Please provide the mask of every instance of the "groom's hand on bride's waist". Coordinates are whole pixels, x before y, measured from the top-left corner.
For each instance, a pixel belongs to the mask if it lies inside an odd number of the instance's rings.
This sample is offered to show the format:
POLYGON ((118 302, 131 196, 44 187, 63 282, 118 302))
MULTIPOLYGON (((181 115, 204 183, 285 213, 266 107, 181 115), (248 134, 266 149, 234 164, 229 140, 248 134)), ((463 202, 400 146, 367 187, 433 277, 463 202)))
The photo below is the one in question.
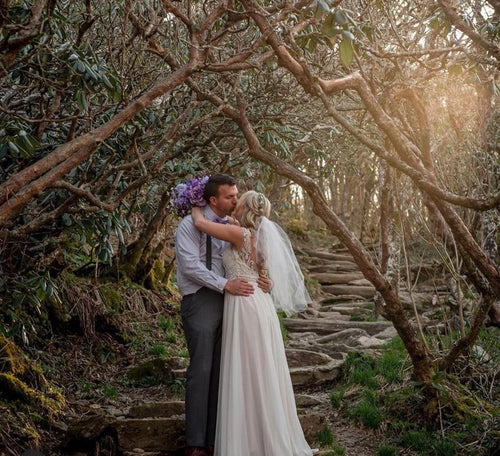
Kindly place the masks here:
POLYGON ((225 286, 224 290, 232 294, 242 296, 249 296, 254 293, 254 289, 252 285, 248 281, 244 279, 234 279, 228 281, 225 286))
POLYGON ((265 293, 269 293, 271 291, 272 287, 272 280, 266 276, 264 275, 259 275, 257 282, 258 287, 265 293))

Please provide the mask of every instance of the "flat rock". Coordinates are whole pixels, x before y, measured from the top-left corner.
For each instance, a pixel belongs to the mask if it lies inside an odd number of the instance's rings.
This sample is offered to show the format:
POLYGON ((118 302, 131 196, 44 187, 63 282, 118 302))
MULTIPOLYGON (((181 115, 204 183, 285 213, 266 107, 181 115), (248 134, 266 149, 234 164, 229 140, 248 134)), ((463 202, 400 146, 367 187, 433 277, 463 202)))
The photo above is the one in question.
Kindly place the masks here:
POLYGON ((421 310, 428 306, 432 305, 433 299, 436 293, 419 293, 415 292, 411 294, 405 291, 399 291, 399 297, 401 302, 404 307, 409 308, 413 308, 413 302, 417 308, 417 309, 421 310))
POLYGON ((313 332, 319 335, 325 335, 351 328, 356 328, 365 330, 368 334, 372 336, 383 331, 387 328, 392 326, 392 323, 388 321, 365 322, 361 321, 343 321, 323 319, 311 320, 303 320, 292 318, 286 318, 282 320, 286 329, 291 332, 313 332))
POLYGON ((117 432, 119 447, 121 451, 130 451, 136 448, 140 448, 146 451, 173 451, 185 445, 185 416, 175 416, 177 417, 141 419, 126 419, 115 422, 112 427, 117 432))
POLYGON ((286 352, 290 370, 290 374, 293 386, 315 386, 330 382, 340 377, 340 368, 344 361, 337 359, 333 359, 326 354, 308 350, 287 348, 286 352))
POLYGON ((155 402, 145 403, 129 408, 128 418, 136 418, 159 417, 169 417, 179 415, 183 415, 185 412, 185 405, 183 401, 174 401, 170 402, 155 402))
POLYGON ((368 286, 346 285, 326 285, 321 288, 326 292, 335 295, 351 295, 364 297, 368 298, 372 298, 374 296, 376 289, 372 286, 368 286))
POLYGON ((353 258, 351 254, 334 253, 324 250, 316 250, 305 248, 302 250, 307 253, 310 257, 314 257, 318 258, 325 259, 337 262, 338 261, 353 261, 353 258))
POLYGON ((359 271, 359 267, 355 263, 351 261, 338 261, 334 263, 330 263, 328 260, 324 260, 315 258, 310 260, 310 265, 305 268, 310 272, 319 273, 350 272, 359 271))
POLYGON ((309 442, 313 442, 316 440, 317 434, 320 430, 324 429, 326 425, 326 415, 318 412, 313 413, 299 414, 298 417, 302 427, 304 433, 305 439, 309 442))
POLYGON ((370 315, 373 311, 371 307, 361 306, 355 306, 343 305, 345 306, 337 305, 329 305, 323 307, 319 315, 327 314, 331 312, 335 312, 340 314, 343 316, 351 316, 370 315))
POLYGON ((353 272, 351 273, 342 273, 320 272, 315 272, 310 274, 311 277, 316 280, 321 284, 347 284, 350 282, 362 279, 364 278, 362 274, 353 272))
POLYGON ((368 333, 364 329, 356 328, 348 328, 338 332, 327 335, 316 339, 315 342, 319 344, 324 344, 330 342, 342 342, 350 345, 348 341, 358 339, 361 337, 367 337, 368 333))
POLYGON ((325 365, 329 363, 333 360, 328 356, 323 354, 310 351, 302 349, 296 349, 286 348, 286 354, 288 365, 291 368, 299 367, 316 366, 325 365))
POLYGON ((296 406, 299 407, 305 408, 320 405, 322 404, 322 401, 319 399, 317 397, 305 394, 298 394, 295 396, 296 406))
POLYGON ((398 335, 397 330, 391 325, 379 333, 377 333, 374 335, 376 338, 386 340, 384 341, 390 340, 398 335))
POLYGON ((313 332, 289 332, 287 335, 287 339, 292 340, 302 340, 300 341, 307 340, 312 340, 316 338, 317 334, 313 332))
POLYGON ((320 303, 322 306, 335 304, 336 303, 340 305, 360 305, 361 301, 368 305, 369 303, 373 308, 374 304, 373 301, 366 300, 362 297, 354 295, 335 295, 327 293, 321 300, 320 303))
POLYGON ((324 318, 334 320, 341 320, 346 321, 350 320, 351 313, 347 313, 343 314, 339 312, 335 311, 325 311, 323 312, 318 312, 317 318, 324 318))
POLYGON ((358 346, 362 348, 378 348, 385 344, 387 342, 386 341, 373 337, 362 336, 358 338, 357 343, 358 341, 358 346))

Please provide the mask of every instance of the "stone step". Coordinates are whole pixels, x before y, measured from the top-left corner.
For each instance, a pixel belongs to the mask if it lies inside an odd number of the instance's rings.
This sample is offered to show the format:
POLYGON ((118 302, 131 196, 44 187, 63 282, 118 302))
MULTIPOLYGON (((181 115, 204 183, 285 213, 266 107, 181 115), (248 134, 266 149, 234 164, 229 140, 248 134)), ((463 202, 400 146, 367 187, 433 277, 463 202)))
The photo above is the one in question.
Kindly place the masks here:
POLYGON ((315 318, 320 319, 325 319, 343 321, 348 321, 350 320, 353 313, 351 312, 347 312, 343 314, 341 312, 333 311, 322 310, 317 312, 317 314, 315 318))
POLYGON ((345 317, 346 316, 367 316, 373 314, 373 307, 353 306, 341 305, 335 306, 337 305, 328 305, 330 306, 325 306, 318 312, 320 316, 335 312, 340 314, 345 317))
POLYGON ((330 260, 311 259, 305 262, 301 262, 303 267, 308 271, 312 273, 345 272, 352 272, 359 271, 359 267, 353 262, 347 261, 338 261, 334 263, 331 263, 330 260))
POLYGON ((341 367, 343 363, 343 359, 334 359, 326 354, 304 349, 286 348, 286 354, 293 386, 310 386, 312 387, 331 382, 339 378, 341 371, 341 367))
POLYGON ((185 419, 184 415, 169 417, 133 419, 133 418, 116 421, 111 427, 117 431, 119 447, 122 451, 138 448, 148 451, 174 451, 181 447, 185 446, 185 419))
POLYGON ((353 285, 322 285, 322 290, 333 295, 348 295, 369 298, 373 297, 375 293, 375 289, 373 286, 353 285))
POLYGON ((371 336, 381 332, 388 328, 392 327, 392 323, 388 321, 382 320, 373 322, 351 321, 342 321, 323 319, 306 320, 293 318, 286 318, 282 320, 285 327, 289 332, 312 332, 321 335, 326 335, 346 329, 351 328, 357 328, 365 330, 371 336))
POLYGON ((325 259, 333 262, 342 261, 348 261, 353 262, 353 256, 348 253, 333 253, 327 250, 318 250, 303 248, 302 251, 306 253, 309 257, 316 258, 325 259))
POLYGON ((327 293, 323 293, 322 297, 318 303, 322 306, 330 305, 334 304, 354 306, 361 306, 361 303, 364 303, 367 307, 370 303, 373 307, 374 305, 373 301, 368 300, 362 297, 354 295, 335 295, 327 293))
POLYGON ((99 441, 105 435, 112 435, 117 442, 120 452, 134 452, 137 448, 146 452, 163 451, 175 451, 185 445, 185 415, 174 415, 166 417, 129 418, 129 417, 118 419, 112 415, 98 414, 89 414, 72 422, 69 427, 67 435, 70 447, 84 447, 88 442, 99 441))
POLYGON ((354 281, 360 280, 364 278, 363 274, 354 272, 350 273, 341 273, 319 272, 310 273, 310 277, 318 281, 321 285, 338 284, 348 284, 354 281))
POLYGON ((133 418, 138 419, 152 417, 168 417, 182 415, 185 413, 185 405, 184 401, 171 401, 167 402, 147 402, 134 406, 130 407, 127 416, 129 418, 133 418))

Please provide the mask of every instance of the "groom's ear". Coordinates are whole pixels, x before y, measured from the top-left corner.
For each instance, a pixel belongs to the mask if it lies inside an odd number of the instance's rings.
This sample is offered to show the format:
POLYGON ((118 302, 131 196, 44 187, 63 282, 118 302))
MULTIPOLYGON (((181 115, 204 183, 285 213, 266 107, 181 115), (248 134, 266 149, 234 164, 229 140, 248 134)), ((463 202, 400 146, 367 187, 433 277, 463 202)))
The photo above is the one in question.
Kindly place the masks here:
POLYGON ((214 196, 210 196, 209 199, 208 204, 210 204, 208 205, 213 204, 211 205, 216 204, 217 200, 218 199, 214 196))

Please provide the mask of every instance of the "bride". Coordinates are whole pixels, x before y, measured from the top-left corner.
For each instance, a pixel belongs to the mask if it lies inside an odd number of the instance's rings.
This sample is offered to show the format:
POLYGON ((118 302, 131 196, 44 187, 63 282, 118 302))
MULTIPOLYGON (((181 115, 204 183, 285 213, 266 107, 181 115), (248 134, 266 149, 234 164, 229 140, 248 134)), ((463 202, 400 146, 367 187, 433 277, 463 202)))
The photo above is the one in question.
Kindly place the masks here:
POLYGON ((223 260, 227 279, 243 278, 255 284, 260 273, 267 273, 273 282, 271 293, 267 294, 256 286, 252 296, 237 296, 226 292, 224 303, 221 370, 215 448, 215 456, 311 456, 314 452, 306 442, 296 411, 296 406, 279 323, 276 310, 282 310, 288 315, 305 309, 309 300, 301 272, 287 236, 279 226, 269 220, 270 203, 263 194, 248 190, 239 200, 233 214, 238 222, 234 224, 220 224, 205 219, 200 208, 193 208, 192 215, 196 228, 212 236, 230 242, 232 246, 225 251, 223 260))

